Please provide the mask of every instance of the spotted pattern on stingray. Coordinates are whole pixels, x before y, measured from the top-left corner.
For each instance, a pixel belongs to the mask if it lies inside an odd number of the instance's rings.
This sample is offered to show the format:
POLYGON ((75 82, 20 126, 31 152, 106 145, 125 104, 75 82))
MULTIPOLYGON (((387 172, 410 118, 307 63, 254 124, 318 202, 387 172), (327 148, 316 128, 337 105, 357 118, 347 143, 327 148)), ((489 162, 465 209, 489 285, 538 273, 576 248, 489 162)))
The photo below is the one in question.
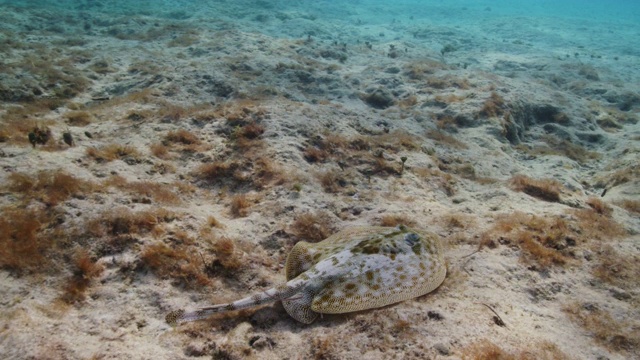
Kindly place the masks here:
POLYGON ((426 294, 434 290, 444 281, 446 270, 440 239, 434 234, 416 230, 401 225, 397 227, 356 227, 341 231, 318 243, 299 242, 292 249, 287 259, 285 271, 286 283, 252 296, 226 304, 214 305, 190 312, 177 310, 167 315, 166 320, 170 325, 206 318, 212 314, 251 307, 272 301, 281 300, 287 312, 295 319, 304 323, 312 323, 319 314, 344 313, 380 307, 426 294))

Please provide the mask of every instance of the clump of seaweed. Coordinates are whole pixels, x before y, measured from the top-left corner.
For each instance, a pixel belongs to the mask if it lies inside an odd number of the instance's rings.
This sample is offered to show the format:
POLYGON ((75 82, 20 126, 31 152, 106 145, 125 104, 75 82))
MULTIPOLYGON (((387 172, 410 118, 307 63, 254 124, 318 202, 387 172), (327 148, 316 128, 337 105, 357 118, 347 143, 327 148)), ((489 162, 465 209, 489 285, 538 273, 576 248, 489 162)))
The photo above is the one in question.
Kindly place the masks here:
POLYGON ((509 214, 505 214, 498 217, 495 225, 481 236, 480 247, 487 246, 492 248, 497 246, 495 239, 500 239, 500 243, 511 243, 517 245, 521 250, 521 258, 524 263, 535 264, 544 269, 554 266, 563 266, 572 260, 572 247, 576 245, 577 238, 565 220, 559 217, 553 218, 545 218, 518 212, 509 214))
POLYGON ((484 102, 483 107, 479 110, 478 115, 482 117, 488 118, 492 118, 497 117, 504 114, 506 109, 506 103, 504 99, 500 95, 495 92, 492 92, 489 98, 484 102))
POLYGON ((201 165, 193 173, 194 177, 206 184, 218 186, 229 186, 233 188, 238 188, 244 185, 250 185, 257 189, 261 189, 270 184, 281 184, 286 181, 279 166, 276 165, 273 160, 264 155, 260 155, 255 157, 249 156, 223 161, 215 161, 201 165))
POLYGON ((86 111, 72 111, 65 115, 66 119, 66 123, 71 126, 76 126, 80 127, 88 125, 92 122, 92 118, 91 114, 86 111))
MULTIPOLYGON (((69 99, 75 97, 89 86, 90 82, 88 79, 81 75, 80 70, 71 63, 64 63, 64 61, 51 61, 59 57, 59 55, 50 51, 47 46, 27 54, 20 63, 24 70, 37 84, 37 88, 42 89, 47 89, 48 94, 57 99, 69 99)), ((54 51, 60 51, 54 45, 54 51)), ((23 100, 31 100, 32 98, 23 100)))
MULTIPOLYGON (((436 95, 433 100, 436 104, 440 106, 445 107, 450 104, 457 103, 464 101, 467 97, 453 94, 447 94, 445 95, 436 95)), ((448 114, 442 114, 438 116, 437 127, 441 129, 449 128, 453 129, 454 127, 450 125, 455 125, 459 122, 454 117, 448 114)))
POLYGON ((311 358, 319 360, 328 359, 337 359, 341 358, 337 344, 339 343, 334 334, 318 337, 314 337, 310 349, 310 354, 311 358))
POLYGON ((321 210, 314 213, 310 212, 299 214, 291 225, 291 230, 296 236, 300 240, 311 242, 318 242, 323 240, 330 236, 334 231, 333 223, 330 214, 321 210))
POLYGON ((601 158, 600 154, 596 152, 586 150, 585 148, 579 145, 566 140, 561 139, 555 136, 550 135, 546 135, 541 138, 545 142, 555 151, 565 156, 582 164, 584 164, 592 160, 596 160, 601 158))
POLYGON ((530 155, 537 156, 542 156, 561 155, 573 160, 581 164, 585 164, 590 161, 598 159, 602 157, 599 153, 587 150, 582 146, 570 142, 551 135, 545 135, 540 138, 548 145, 528 145, 521 143, 515 146, 516 149, 530 155))
POLYGON ((184 246, 178 245, 171 247, 164 243, 159 243, 146 246, 142 251, 140 257, 141 265, 146 268, 150 269, 153 273, 162 278, 168 278, 173 279, 175 285, 182 286, 189 288, 199 288, 207 285, 211 282, 204 272, 204 265, 201 258, 197 257, 195 251, 189 250, 184 246))
POLYGON ((623 208, 632 213, 636 214, 640 214, 640 201, 636 200, 631 200, 625 199, 627 200, 622 200, 618 202, 615 204, 623 208))
POLYGON ((442 216, 440 219, 440 221, 447 230, 464 229, 475 226, 476 222, 474 217, 470 215, 462 213, 457 212, 453 212, 442 216))
POLYGON ((234 183, 243 183, 247 181, 247 176, 242 171, 242 165, 239 161, 233 160, 228 161, 215 161, 201 165, 194 171, 194 176, 199 179, 214 184, 224 184, 225 181, 230 181, 234 183))
POLYGON ((246 194, 238 194, 231 197, 230 208, 231 214, 235 217, 246 217, 248 213, 248 209, 251 205, 251 202, 246 194))
POLYGON ((599 187, 611 188, 617 186, 638 180, 640 179, 640 167, 636 166, 636 164, 630 165, 621 163, 615 160, 608 168, 612 172, 607 172, 597 176, 595 185, 599 187))
POLYGON ((611 215, 613 211, 613 209, 603 201, 600 199, 596 197, 591 197, 586 200, 586 204, 594 211, 599 214, 607 217, 611 215))
POLYGON ((315 146, 307 146, 303 151, 303 157, 310 163, 322 163, 326 161, 329 156, 329 154, 326 150, 319 148, 315 146))
POLYGON ((223 223, 220 222, 217 218, 212 215, 211 215, 207 217, 206 225, 207 224, 209 228, 217 228, 222 229, 225 227, 223 223))
POLYGON ((287 180, 283 173, 282 168, 267 156, 261 156, 251 159, 244 159, 251 163, 252 177, 251 181, 254 186, 259 189, 263 188, 270 184, 280 185, 285 184, 287 180))
POLYGON ((114 175, 104 180, 103 185, 120 189, 125 191, 132 195, 132 201, 139 203, 149 203, 153 201, 162 204, 176 205, 181 203, 181 197, 178 195, 181 191, 177 183, 169 184, 164 184, 148 181, 139 181, 129 182, 123 177, 118 175, 114 175))
POLYGON ((510 179, 510 184, 514 190, 523 192, 529 195, 545 201, 554 202, 560 202, 560 193, 562 189, 562 185, 558 181, 551 179, 533 179, 524 175, 515 175, 510 179))
POLYGON ((136 162, 140 160, 141 155, 135 147, 127 145, 115 144, 111 144, 99 148, 93 147, 87 148, 86 153, 88 156, 94 159, 98 162, 108 162, 119 159, 124 160, 136 162))
POLYGON ((319 137, 312 139, 308 145, 303 149, 303 155, 307 161, 311 163, 322 162, 329 160, 333 160, 337 162, 343 162, 349 159, 353 166, 363 163, 373 164, 380 155, 385 152, 394 153, 404 150, 415 150, 419 148, 419 139, 415 136, 404 131, 386 131, 379 134, 366 136, 360 135, 349 137, 345 137, 341 135, 332 133, 326 133, 319 137), (354 156, 347 157, 346 154, 353 154, 354 156))
POLYGON ((543 269, 552 266, 561 266, 575 262, 578 258, 574 252, 575 247, 581 244, 592 244, 596 241, 607 241, 628 234, 624 227, 606 215, 591 208, 587 209, 568 209, 569 216, 543 217, 517 212, 498 216, 493 227, 481 235, 480 247, 487 246, 492 248, 497 246, 496 240, 502 244, 515 244, 522 250, 521 259, 527 264, 535 264, 543 269))
MULTIPOLYGON (((371 175, 377 174, 376 175, 382 174, 391 175, 397 175, 401 174, 401 170, 397 169, 396 164, 387 160, 382 153, 375 157, 370 170, 369 173, 371 175)), ((401 164, 402 172, 404 168, 401 164)))
POLYGON ((37 212, 33 210, 15 209, 10 209, 4 208, 0 213, 0 268, 9 270, 18 274, 23 272, 40 270, 44 269, 49 262, 48 254, 54 245, 53 240, 49 237, 43 234, 43 228, 49 221, 46 215, 41 212, 37 212))
POLYGON ((466 149, 469 147, 459 140, 452 136, 445 133, 445 132, 437 130, 430 130, 426 132, 426 136, 441 145, 445 145, 455 149, 466 149))
POLYGON ((483 339, 466 346, 462 351, 462 360, 535 360, 539 359, 560 360, 569 360, 571 358, 560 350, 557 345, 547 341, 543 341, 535 344, 529 345, 520 350, 512 351, 507 351, 489 340, 483 339))
POLYGON ((11 138, 11 136, 8 130, 4 128, 0 128, 0 143, 4 143, 9 141, 11 138))
POLYGON ((316 175, 319 181, 325 192, 331 193, 335 193, 339 192, 341 188, 345 187, 348 183, 346 178, 345 173, 332 168, 322 172, 317 172, 316 175))
POLYGON ((638 332, 633 330, 640 326, 636 318, 630 317, 626 320, 620 320, 615 318, 607 311, 592 303, 585 303, 575 302, 564 307, 563 310, 568 316, 570 320, 579 325, 593 337, 595 341, 610 350, 621 353, 632 354, 638 355, 637 350, 640 345, 640 336, 638 332))
POLYGON ((426 79, 430 75, 436 72, 436 71, 446 69, 447 65, 441 62, 433 60, 428 59, 424 59, 424 60, 413 62, 407 64, 404 69, 403 74, 408 77, 410 81, 422 81, 426 79))
POLYGON ((608 240, 621 237, 628 233, 624 227, 606 214, 606 207, 603 214, 594 208, 590 208, 586 209, 571 209, 567 211, 574 220, 576 225, 580 230, 580 236, 583 238, 602 240, 608 240))
POLYGON ((421 178, 424 179, 430 183, 436 184, 436 186, 440 189, 448 196, 452 196, 456 194, 456 186, 457 182, 456 178, 452 175, 444 172, 438 169, 434 169, 423 167, 418 167, 413 169, 413 172, 421 178))
POLYGON ((598 279, 606 283, 611 284, 620 288, 628 290, 632 290, 636 287, 636 282, 640 277, 640 256, 631 254, 625 254, 615 250, 611 245, 601 245, 596 251, 597 255, 597 263, 592 270, 593 275, 598 279))
POLYGON ((152 155, 160 159, 167 160, 171 158, 171 156, 169 152, 169 147, 161 143, 154 143, 149 145, 149 149, 150 149, 152 155))
POLYGON ((111 210, 107 210, 99 216, 87 222, 85 226, 88 234, 96 237, 126 235, 137 234, 144 234, 152 232, 160 224, 170 222, 176 219, 177 215, 163 208, 158 208, 150 210, 133 211, 125 207, 122 207, 111 210))
MULTIPOLYGON (((35 99, 35 100, 23 103, 19 106, 6 107, 3 109, 2 120, 0 124, 0 142, 8 142, 20 144, 25 144, 31 140, 35 140, 40 136, 44 142, 46 136, 50 140, 52 134, 47 132, 48 125, 53 125, 55 122, 48 120, 40 120, 43 115, 55 109, 61 105, 61 100, 57 99, 35 99), (42 133, 38 136, 37 131, 42 133), (32 133, 31 138, 29 137, 29 133, 32 133)), ((36 141, 36 145, 44 145, 36 141)), ((2 85, 0 85, 0 91, 2 91, 2 85)))
POLYGON ((217 258, 213 265, 219 265, 226 271, 231 271, 236 270, 240 268, 242 264, 242 251, 238 247, 235 241, 226 237, 221 237, 214 242, 213 247, 214 252, 217 258))
POLYGON ((491 183, 496 181, 490 178, 479 177, 476 175, 476 171, 473 165, 465 160, 459 157, 446 157, 440 156, 436 161, 438 169, 449 174, 454 174, 466 179, 473 180, 479 183, 491 183))
POLYGON ((97 186, 91 182, 79 179, 61 170, 53 171, 41 171, 34 176, 24 173, 11 173, 8 177, 8 188, 15 193, 20 194, 25 202, 35 199, 40 201, 50 206, 54 206, 70 198, 85 195, 97 189, 97 186))
POLYGON ((431 77, 426 80, 426 83, 429 87, 442 90, 443 89, 453 88, 464 89, 469 89, 471 86, 467 79, 462 78, 462 79, 449 75, 441 77, 431 77))
POLYGON ((201 143, 200 139, 196 135, 189 131, 184 129, 180 129, 176 131, 170 131, 165 137, 165 141, 171 143, 177 143, 185 145, 197 145, 201 143))
POLYGON ((105 268, 102 265, 97 263, 86 251, 81 250, 74 256, 73 263, 73 273, 64 287, 64 290, 61 299, 68 304, 76 303, 84 300, 86 291, 93 279, 99 276, 105 268))
POLYGON ((234 138, 239 139, 237 138, 242 138, 252 140, 256 139, 262 135, 265 131, 265 127, 254 121, 249 123, 234 130, 234 138))
POLYGON ((394 214, 392 215, 385 215, 380 218, 378 222, 379 226, 394 227, 400 225, 404 225, 412 227, 416 225, 416 221, 405 215, 394 214))

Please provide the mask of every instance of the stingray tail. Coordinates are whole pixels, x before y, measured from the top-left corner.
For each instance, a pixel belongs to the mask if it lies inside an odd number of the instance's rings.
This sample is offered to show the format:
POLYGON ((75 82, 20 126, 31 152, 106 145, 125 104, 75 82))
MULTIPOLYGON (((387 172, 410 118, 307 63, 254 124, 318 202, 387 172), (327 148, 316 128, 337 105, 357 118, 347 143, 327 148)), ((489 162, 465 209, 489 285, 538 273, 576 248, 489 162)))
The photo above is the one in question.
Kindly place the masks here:
POLYGON ((249 308, 272 302, 289 298, 295 294, 304 283, 299 280, 293 279, 287 283, 254 295, 230 303, 213 305, 188 312, 182 309, 173 311, 166 315, 165 319, 168 325, 175 326, 185 322, 189 322, 204 319, 214 314, 227 312, 249 308))

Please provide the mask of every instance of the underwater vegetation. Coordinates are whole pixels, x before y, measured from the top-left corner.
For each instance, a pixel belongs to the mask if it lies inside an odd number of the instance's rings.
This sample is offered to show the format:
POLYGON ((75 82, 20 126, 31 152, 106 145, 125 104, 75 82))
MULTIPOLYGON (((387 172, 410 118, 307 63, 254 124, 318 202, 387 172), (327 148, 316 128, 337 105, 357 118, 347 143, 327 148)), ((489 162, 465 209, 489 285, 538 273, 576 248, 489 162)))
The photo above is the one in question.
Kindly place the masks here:
POLYGON ((405 225, 411 227, 416 226, 416 221, 411 218, 407 216, 401 215, 394 215, 388 214, 390 215, 384 215, 380 218, 379 223, 380 226, 390 227, 394 227, 400 225, 405 225))
POLYGON ((571 216, 567 218, 559 216, 548 218, 517 212, 499 215, 495 224, 487 231, 481 234, 480 247, 488 246, 493 249, 500 244, 517 246, 521 251, 521 260, 527 264, 533 264, 541 269, 545 269, 555 266, 563 266, 573 264, 580 260, 575 250, 584 246, 598 246, 597 241, 612 240, 623 236, 628 233, 621 225, 610 218, 610 212, 603 211, 593 207, 589 209, 578 209, 567 211, 571 216))
POLYGON ((298 215, 290 226, 292 232, 298 239, 313 243, 321 241, 330 236, 335 230, 330 214, 324 211, 318 211, 314 212, 309 212, 298 215))
POLYGON ((63 288, 63 293, 60 298, 66 303, 71 304, 76 303, 85 299, 85 293, 94 278, 98 277, 104 271, 104 266, 98 263, 86 252, 81 250, 74 256, 73 263, 72 274, 67 283, 63 288))
POLYGON ((232 197, 230 203, 230 211, 233 217, 246 217, 248 213, 248 210, 251 205, 251 201, 246 194, 237 194, 232 197))
POLYGON ((141 154, 134 146, 115 144, 112 144, 99 147, 89 147, 86 151, 86 155, 94 159, 98 162, 108 162, 120 159, 130 162, 135 162, 139 161, 141 154))
POLYGON ((627 352, 634 351, 640 344, 640 337, 633 329, 638 325, 625 319, 615 319, 607 310, 603 309, 592 303, 586 302, 575 302, 565 306, 563 310, 569 317, 570 320, 589 332, 589 334, 595 338, 596 342, 616 352, 627 352))
POLYGON ((169 205, 179 205, 182 203, 181 194, 187 194, 193 191, 189 185, 177 182, 167 184, 149 181, 129 181, 123 177, 118 175, 113 175, 102 181, 102 185, 108 188, 113 188, 121 191, 130 196, 133 203, 151 203, 169 205))
POLYGON ((551 179, 533 179, 524 175, 517 175, 511 178, 510 183, 514 190, 523 192, 529 195, 545 201, 556 202, 560 201, 561 185, 558 181, 551 179))
POLYGON ((207 285, 211 282, 208 277, 204 272, 204 268, 200 258, 185 246, 171 247, 163 243, 159 243, 149 245, 143 249, 140 255, 140 260, 143 267, 151 270, 154 274, 160 278, 169 279, 177 286, 184 286, 188 288, 196 288, 207 285))
POLYGON ((20 199, 26 204, 34 200, 40 201, 48 206, 55 206, 63 202, 72 197, 84 196, 94 191, 98 190, 98 186, 93 182, 79 179, 68 173, 62 170, 57 170, 53 171, 40 171, 34 175, 16 172, 9 174, 7 188, 11 191, 20 196, 20 199))
POLYGON ((196 135, 189 131, 184 129, 178 129, 180 130, 172 131, 168 132, 164 138, 166 143, 180 144, 185 145, 197 145, 201 144, 200 139, 196 135))
POLYGON ((565 360, 571 359, 571 357, 560 350, 558 346, 550 342, 543 341, 543 342, 525 345, 518 349, 514 350, 506 350, 487 339, 482 339, 465 347, 462 351, 462 359, 469 360, 490 360, 494 359, 507 360, 527 360, 542 359, 565 360))
POLYGON ((43 229, 50 220, 50 216, 33 211, 19 210, 13 210, 4 208, 0 217, 0 267, 17 274, 26 273, 33 271, 42 270, 42 266, 49 263, 47 254, 54 245, 54 241, 44 233, 43 229))
POLYGON ((66 119, 66 123, 70 126, 81 127, 91 124, 92 120, 92 116, 89 112, 85 111, 72 111, 65 114, 66 119))
POLYGON ((528 264, 535 264, 543 269, 552 266, 563 266, 572 260, 570 253, 576 241, 566 221, 560 218, 552 219, 547 219, 533 215, 529 215, 521 213, 500 216, 492 229, 482 235, 483 240, 481 246, 497 247, 496 239, 503 244, 514 244, 521 249, 521 259, 528 264))
POLYGON ((591 161, 601 159, 602 155, 597 152, 587 150, 583 146, 575 144, 566 140, 563 140, 555 136, 549 135, 541 136, 541 140, 545 142, 547 146, 541 145, 531 145, 519 144, 514 147, 524 153, 536 156, 541 156, 556 155, 565 156, 570 159, 574 160, 581 164, 585 164, 591 161))

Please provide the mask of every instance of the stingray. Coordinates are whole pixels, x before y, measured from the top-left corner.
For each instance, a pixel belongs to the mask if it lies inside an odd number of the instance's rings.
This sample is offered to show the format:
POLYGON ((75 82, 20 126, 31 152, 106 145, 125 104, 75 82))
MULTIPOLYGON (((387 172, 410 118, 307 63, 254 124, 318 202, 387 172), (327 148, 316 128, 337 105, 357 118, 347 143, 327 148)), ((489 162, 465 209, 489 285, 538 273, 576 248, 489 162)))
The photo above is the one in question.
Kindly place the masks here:
POLYGON ((248 308, 280 300, 288 314, 299 322, 310 324, 321 314, 338 314, 377 308, 424 295, 436 289, 445 279, 446 269, 441 242, 437 235, 400 225, 396 227, 356 227, 343 230, 318 243, 298 242, 287 257, 285 272, 287 282, 257 294, 229 303, 208 306, 193 311, 175 310, 166 316, 167 323, 174 326, 180 323, 203 319, 213 314, 248 308))

